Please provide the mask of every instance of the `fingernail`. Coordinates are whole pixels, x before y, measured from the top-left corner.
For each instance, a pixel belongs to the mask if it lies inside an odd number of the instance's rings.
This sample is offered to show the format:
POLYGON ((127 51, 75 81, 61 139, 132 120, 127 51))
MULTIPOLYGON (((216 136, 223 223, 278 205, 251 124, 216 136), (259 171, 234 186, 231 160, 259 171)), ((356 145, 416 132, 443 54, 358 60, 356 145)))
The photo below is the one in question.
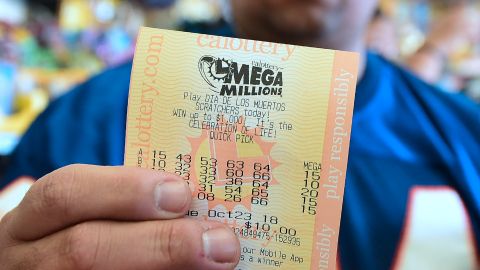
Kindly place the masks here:
POLYGON ((204 251, 207 257, 211 260, 218 263, 231 263, 236 262, 238 255, 238 241, 236 237, 230 229, 220 228, 209 230, 203 233, 203 241, 204 251))
POLYGON ((161 210, 173 213, 181 213, 185 208, 188 200, 188 196, 190 196, 190 190, 185 181, 168 181, 157 185, 155 189, 155 200, 157 208, 161 210))

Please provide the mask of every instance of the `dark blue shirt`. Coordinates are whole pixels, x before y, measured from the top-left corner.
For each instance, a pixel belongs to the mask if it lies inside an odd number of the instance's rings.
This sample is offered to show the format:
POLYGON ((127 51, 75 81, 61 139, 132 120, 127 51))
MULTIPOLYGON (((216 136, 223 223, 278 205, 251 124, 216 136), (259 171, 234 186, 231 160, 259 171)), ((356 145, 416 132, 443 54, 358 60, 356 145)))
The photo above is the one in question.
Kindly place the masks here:
MULTIPOLYGON (((478 255, 478 244, 480 240, 480 107, 461 95, 444 93, 418 79, 413 75, 376 55, 369 54, 365 74, 358 85, 356 98, 340 239, 340 256, 342 269, 389 269, 409 259, 408 250, 417 236, 418 217, 438 216, 448 221, 448 213, 456 209, 454 204, 439 215, 441 209, 421 208, 422 199, 415 195, 436 194, 458 194, 461 208, 465 206, 465 235, 470 235, 469 242, 473 258, 478 255)), ((123 161, 126 113, 131 64, 129 63, 99 75, 54 102, 34 123, 24 137, 13 155, 11 164, 0 184, 0 189, 17 177, 26 175, 38 178, 60 167, 74 163, 83 163, 105 165, 121 165, 123 161)), ((430 261, 439 260, 438 254, 432 249, 430 261)), ((454 252, 457 245, 437 247, 454 252)), ((447 226, 445 222, 435 222, 432 228, 447 226)), ((435 243, 441 235, 433 240, 424 240, 419 243, 435 243)), ((427 251, 429 247, 421 247, 420 251, 427 251)), ((448 201, 441 199, 439 206, 448 201)), ((465 260, 464 256, 452 259, 465 260)), ((462 240, 461 235, 453 239, 462 240)))

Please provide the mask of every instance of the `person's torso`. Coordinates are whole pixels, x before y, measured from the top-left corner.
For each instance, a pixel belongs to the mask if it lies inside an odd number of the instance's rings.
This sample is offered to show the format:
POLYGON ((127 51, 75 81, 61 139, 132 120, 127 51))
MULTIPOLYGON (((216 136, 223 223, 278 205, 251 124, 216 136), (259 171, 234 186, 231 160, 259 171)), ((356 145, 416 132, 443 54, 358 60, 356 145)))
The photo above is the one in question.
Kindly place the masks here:
MULTIPOLYGON (((480 215, 480 109, 458 96, 449 96, 419 81, 412 76, 375 55, 369 55, 366 74, 358 86, 356 99, 340 237, 340 269, 472 269, 478 262, 478 250, 480 215)), ((131 64, 127 64, 96 77, 55 102, 36 122, 23 139, 12 160, 15 167, 7 175, 7 180, 26 174, 37 178, 57 168, 74 163, 84 163, 104 165, 121 165, 123 161, 126 111, 131 64)), ((0 189, 8 184, 3 179, 0 189)))

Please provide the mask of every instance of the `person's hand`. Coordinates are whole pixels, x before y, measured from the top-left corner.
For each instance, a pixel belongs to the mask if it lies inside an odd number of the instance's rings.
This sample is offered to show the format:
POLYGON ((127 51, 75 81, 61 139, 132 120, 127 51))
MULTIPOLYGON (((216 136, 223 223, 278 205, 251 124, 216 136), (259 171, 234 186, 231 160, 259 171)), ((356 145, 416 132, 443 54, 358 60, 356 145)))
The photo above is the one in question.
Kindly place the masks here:
POLYGON ((185 181, 174 175, 136 168, 116 167, 102 167, 83 165, 73 165, 58 170, 37 181, 31 188, 19 206, 4 216, 0 223, 0 260, 2 269, 70 269, 74 270, 93 269, 155 269, 159 270, 176 269, 203 269, 214 270, 233 269, 240 258, 240 248, 238 240, 231 229, 220 223, 182 219, 191 204, 191 192, 185 181))

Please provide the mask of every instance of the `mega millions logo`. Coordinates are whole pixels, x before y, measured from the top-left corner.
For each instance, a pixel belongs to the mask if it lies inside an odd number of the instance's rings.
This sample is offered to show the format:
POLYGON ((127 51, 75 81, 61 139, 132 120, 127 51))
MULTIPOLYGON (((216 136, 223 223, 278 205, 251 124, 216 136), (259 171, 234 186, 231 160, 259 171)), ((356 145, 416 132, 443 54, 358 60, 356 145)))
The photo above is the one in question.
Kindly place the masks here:
POLYGON ((212 56, 204 56, 200 58, 198 66, 200 74, 205 81, 213 91, 223 96, 282 96, 283 86, 283 76, 282 71, 267 67, 260 64, 256 65, 241 64, 234 61, 212 56))

